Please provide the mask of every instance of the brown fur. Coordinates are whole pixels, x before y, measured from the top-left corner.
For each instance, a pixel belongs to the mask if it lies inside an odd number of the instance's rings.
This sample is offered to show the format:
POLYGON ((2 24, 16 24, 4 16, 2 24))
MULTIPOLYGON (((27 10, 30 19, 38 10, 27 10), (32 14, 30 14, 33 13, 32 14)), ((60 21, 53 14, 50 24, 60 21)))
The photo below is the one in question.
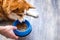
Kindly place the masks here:
MULTIPOLYGON (((15 19, 9 17, 11 16, 8 16, 13 14, 11 13, 14 13, 21 18, 23 18, 24 14, 23 15, 24 11, 25 10, 29 10, 27 9, 32 8, 32 6, 24 0, 0 0, 0 18, 1 18, 5 20, 10 20, 8 19, 13 20, 15 19)), ((12 15, 12 17, 13 17, 13 16, 12 15)))

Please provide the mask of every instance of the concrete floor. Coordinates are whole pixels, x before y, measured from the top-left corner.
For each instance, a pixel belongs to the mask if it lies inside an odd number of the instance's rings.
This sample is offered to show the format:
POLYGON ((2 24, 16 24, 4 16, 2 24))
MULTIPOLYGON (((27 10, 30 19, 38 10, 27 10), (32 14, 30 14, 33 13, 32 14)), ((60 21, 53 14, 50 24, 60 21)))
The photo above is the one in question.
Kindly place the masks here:
MULTIPOLYGON (((27 17, 27 21, 28 20, 31 22, 32 28, 33 29, 30 35, 27 36, 22 38, 21 39, 21 36, 19 40, 60 40, 60 0, 28 0, 28 2, 29 2, 36 7, 36 8, 37 9, 32 12, 37 11, 39 14, 39 18, 36 19, 31 17, 27 17)), ((0 40, 10 40, 12 39, 8 39, 3 36, 0 35, 0 40)), ((0 23, 0 25, 1 25, 1 24, 0 23)), ((2 25, 3 25, 3 24, 2 23, 2 25)))

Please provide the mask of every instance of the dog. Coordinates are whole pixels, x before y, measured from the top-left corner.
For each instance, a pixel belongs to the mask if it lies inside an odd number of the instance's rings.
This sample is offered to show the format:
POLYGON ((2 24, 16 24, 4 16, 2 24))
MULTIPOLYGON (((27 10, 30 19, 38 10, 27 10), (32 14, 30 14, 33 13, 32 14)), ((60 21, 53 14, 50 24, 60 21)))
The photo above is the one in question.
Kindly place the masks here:
POLYGON ((33 6, 29 4, 26 0, 0 0, 0 19, 7 20, 15 20, 19 19, 21 22, 23 20, 25 15, 24 12, 29 10, 31 8, 35 8, 33 6))

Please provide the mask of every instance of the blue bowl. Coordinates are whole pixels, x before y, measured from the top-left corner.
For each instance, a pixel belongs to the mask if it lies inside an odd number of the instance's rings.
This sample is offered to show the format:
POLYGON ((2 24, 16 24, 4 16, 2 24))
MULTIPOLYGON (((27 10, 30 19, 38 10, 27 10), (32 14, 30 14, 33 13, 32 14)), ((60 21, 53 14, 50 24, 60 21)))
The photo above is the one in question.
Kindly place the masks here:
MULTIPOLYGON (((14 30, 14 32, 17 36, 22 37, 24 37, 30 34, 32 30, 32 29, 31 25, 29 21, 26 20, 24 21, 27 26, 26 30, 22 31, 21 31, 18 29, 14 30)), ((15 26, 15 27, 19 24, 21 23, 17 20, 13 22, 13 26, 15 26)))

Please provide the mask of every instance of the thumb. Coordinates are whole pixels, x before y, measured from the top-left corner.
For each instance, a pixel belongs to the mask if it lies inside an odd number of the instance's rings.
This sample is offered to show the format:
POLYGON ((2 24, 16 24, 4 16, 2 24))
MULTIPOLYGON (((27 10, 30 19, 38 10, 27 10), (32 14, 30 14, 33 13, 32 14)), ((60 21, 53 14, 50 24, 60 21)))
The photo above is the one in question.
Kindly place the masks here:
POLYGON ((13 30, 16 30, 17 28, 18 27, 13 27, 13 30))

